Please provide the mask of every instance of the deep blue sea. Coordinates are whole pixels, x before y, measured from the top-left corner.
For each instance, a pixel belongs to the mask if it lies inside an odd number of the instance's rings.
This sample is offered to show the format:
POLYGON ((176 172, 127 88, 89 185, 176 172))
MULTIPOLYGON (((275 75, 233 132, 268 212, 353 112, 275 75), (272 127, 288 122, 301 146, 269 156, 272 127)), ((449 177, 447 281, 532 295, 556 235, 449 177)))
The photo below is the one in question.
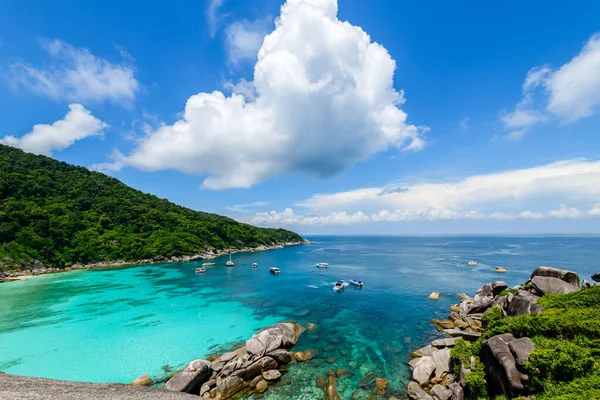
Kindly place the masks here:
POLYGON ((235 268, 225 268, 226 257, 214 260, 216 264, 201 276, 193 271, 201 263, 193 262, 71 272, 32 278, 28 281, 0 284, 0 372, 60 379, 100 382, 129 382, 144 372, 157 380, 190 361, 237 345, 262 327, 282 320, 293 319, 304 325, 312 321, 320 327, 302 336, 294 350, 317 349, 319 356, 309 362, 291 365, 287 374, 292 381, 291 385, 270 388, 265 399, 313 399, 322 396, 314 384, 316 377, 330 369, 345 368, 353 372, 353 377, 337 380, 341 398, 350 398, 359 379, 376 370, 388 381, 393 394, 402 396, 409 374, 407 360, 411 351, 438 335, 429 320, 435 317, 444 318, 459 292, 473 293, 477 288, 490 281, 501 279, 512 285, 524 282, 535 267, 543 265, 574 270, 586 279, 600 270, 600 236, 404 237, 322 237, 310 237, 314 244, 263 252, 234 254, 235 268), (348 288, 340 294, 331 289, 337 279, 362 279, 366 283, 362 289, 348 288), (496 266, 508 267, 509 273, 499 275, 493 271, 496 266), (268 268, 274 266, 281 268, 280 276, 269 275, 268 268), (331 268, 322 271, 314 266, 318 262, 328 262, 331 268), (427 298, 433 290, 443 295, 437 302, 427 298), (470 260, 479 261, 479 266, 471 267, 464 263, 470 260), (250 267, 255 261, 259 268, 250 267))

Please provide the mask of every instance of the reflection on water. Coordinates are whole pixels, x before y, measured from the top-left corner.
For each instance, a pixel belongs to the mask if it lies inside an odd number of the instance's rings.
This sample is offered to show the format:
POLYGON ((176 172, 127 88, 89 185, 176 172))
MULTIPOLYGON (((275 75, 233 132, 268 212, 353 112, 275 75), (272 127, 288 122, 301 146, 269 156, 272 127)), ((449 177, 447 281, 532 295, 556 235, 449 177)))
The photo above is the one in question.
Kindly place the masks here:
MULTIPOLYGON (((272 387, 266 395, 266 399, 312 399, 321 397, 321 391, 315 387, 315 378, 330 370, 345 369, 351 372, 337 382, 342 398, 351 398, 360 380, 373 371, 389 381, 389 396, 401 397, 410 371, 406 363, 411 351, 438 334, 428 322, 432 318, 445 316, 449 305, 457 301, 456 292, 473 292, 484 283, 501 278, 511 285, 525 281, 535 266, 548 265, 575 270, 588 280, 600 255, 600 237, 539 237, 421 238, 399 237, 316 237, 316 244, 273 251, 234 255, 235 267, 226 268, 222 259, 205 274, 194 274, 197 263, 183 263, 66 273, 0 285, 0 370, 11 373, 63 379, 103 382, 112 381, 129 382, 142 373, 160 378, 191 360, 238 346, 261 327, 286 319, 317 324, 318 328, 301 336, 295 350, 316 349, 318 356, 308 362, 291 365, 285 377, 291 379, 291 384, 272 387), (364 289, 349 287, 342 293, 335 293, 331 287, 337 279, 359 279, 365 282, 364 289), (499 264, 509 269, 509 274, 498 275, 492 271, 499 264), (442 297, 438 302, 426 298, 433 291, 441 292, 442 297), (328 262, 331 266, 327 271, 315 268, 316 262, 328 262), (273 265, 282 270, 278 277, 267 273, 273 265), (479 261, 476 267, 465 266, 467 260, 479 261), (259 268, 250 267, 256 261, 259 268)), ((356 392, 357 398, 366 398, 368 391, 356 392)))

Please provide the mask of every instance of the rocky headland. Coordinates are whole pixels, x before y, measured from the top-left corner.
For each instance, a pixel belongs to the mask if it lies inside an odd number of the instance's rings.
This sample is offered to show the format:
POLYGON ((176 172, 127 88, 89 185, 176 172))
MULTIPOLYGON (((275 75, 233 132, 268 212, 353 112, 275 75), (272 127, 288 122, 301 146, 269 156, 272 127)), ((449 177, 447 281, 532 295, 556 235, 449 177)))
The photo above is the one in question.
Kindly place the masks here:
POLYGON ((1 267, 3 263, 9 263, 13 264, 14 260, 0 260, 0 282, 5 282, 23 280, 27 280, 28 277, 84 269, 103 268, 122 267, 136 265, 156 264, 208 260, 231 253, 255 252, 280 249, 285 247, 310 244, 308 240, 293 242, 273 243, 269 245, 263 245, 256 247, 250 247, 227 249, 209 249, 204 252, 192 255, 177 256, 167 257, 159 255, 153 258, 131 261, 116 260, 114 261, 104 261, 86 264, 74 264, 68 267, 60 268, 48 266, 38 260, 33 260, 26 262, 20 262, 18 266, 18 271, 2 271, 1 267))
MULTIPOLYGON (((551 346, 569 346, 572 340, 582 334, 588 334, 590 340, 597 340, 599 332, 589 327, 577 332, 575 326, 565 326, 570 324, 585 323, 584 321, 564 321, 554 316, 566 313, 559 308, 574 308, 584 318, 594 314, 600 315, 600 283, 581 282, 577 273, 549 267, 539 267, 533 271, 529 280, 522 285, 510 287, 503 281, 495 281, 480 288, 473 297, 463 293, 458 295, 462 299, 459 303, 451 306, 448 318, 443 320, 434 319, 430 320, 440 332, 444 332, 449 337, 434 340, 428 345, 413 352, 409 364, 412 370, 412 379, 407 388, 408 396, 414 400, 453 400, 494 398, 499 395, 508 398, 534 395, 540 393, 543 399, 546 388, 553 385, 555 377, 551 374, 532 379, 532 370, 537 373, 545 367, 536 356, 536 365, 529 361, 536 348, 540 353, 551 351, 561 354, 561 350, 551 346), (538 349, 535 342, 541 342, 545 339, 562 343, 546 343, 538 349), (563 295, 574 294, 563 299, 553 295, 563 295), (548 311, 544 311, 544 305, 548 305, 548 311)), ((592 366, 589 371, 582 371, 583 376, 589 372, 596 373, 592 366)), ((594 348, 587 353, 593 355, 599 351, 594 348)), ((599 280, 597 274, 592 277, 595 282, 599 280)), ((563 397, 569 399, 594 397, 563 397)))

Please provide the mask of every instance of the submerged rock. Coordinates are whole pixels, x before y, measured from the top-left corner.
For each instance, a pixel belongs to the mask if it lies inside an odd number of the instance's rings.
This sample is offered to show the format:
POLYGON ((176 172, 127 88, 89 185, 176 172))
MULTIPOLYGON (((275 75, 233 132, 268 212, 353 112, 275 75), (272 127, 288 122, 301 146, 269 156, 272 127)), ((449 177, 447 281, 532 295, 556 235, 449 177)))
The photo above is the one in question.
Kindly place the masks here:
POLYGON ((269 385, 268 384, 265 380, 261 379, 256 385, 255 390, 257 393, 263 393, 267 390, 269 385))
POLYGON ((280 365, 288 364, 292 360, 292 356, 287 350, 283 349, 278 349, 267 354, 267 357, 268 356, 274 359, 280 365))
POLYGON ((293 357, 296 361, 303 362, 309 360, 317 356, 317 351, 314 349, 308 349, 310 350, 295 352, 291 353, 293 357))
POLYGON ((385 379, 381 378, 376 378, 374 392, 381 395, 385 393, 387 386, 388 382, 385 379))
POLYGON ((326 400, 341 400, 339 393, 337 391, 336 383, 336 379, 334 375, 329 375, 327 381, 327 386, 325 390, 325 396, 326 400))

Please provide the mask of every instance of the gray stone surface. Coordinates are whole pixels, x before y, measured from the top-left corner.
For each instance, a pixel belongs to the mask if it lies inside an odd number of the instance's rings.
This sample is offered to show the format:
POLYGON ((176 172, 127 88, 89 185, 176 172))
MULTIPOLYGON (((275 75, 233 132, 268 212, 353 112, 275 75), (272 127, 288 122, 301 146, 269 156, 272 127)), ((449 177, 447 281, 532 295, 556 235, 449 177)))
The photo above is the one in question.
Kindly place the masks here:
POLYGON ((451 358, 449 349, 444 349, 432 352, 431 356, 430 356, 435 366, 435 376, 441 376, 446 373, 450 371, 450 362, 451 358))
POLYGON ((410 382, 407 389, 408 393, 408 396, 413 400, 433 400, 433 398, 422 389, 418 383, 414 382, 410 382))
POLYGON ((574 292, 580 289, 578 287, 566 282, 560 279, 552 277, 538 276, 534 276, 531 281, 532 285, 539 293, 544 294, 565 294, 574 292))
POLYGON ((441 385, 437 384, 431 388, 430 393, 434 400, 450 400, 452 396, 452 391, 441 385))
POLYGON ((578 288, 580 287, 580 279, 577 273, 571 271, 563 270, 555 268, 542 266, 537 268, 532 272, 531 277, 532 281, 535 276, 542 277, 551 277, 559 279, 574 286, 578 288))
POLYGON ((509 348, 509 344, 515 340, 512 335, 498 335, 482 342, 481 351, 481 360, 485 366, 487 381, 492 388, 492 393, 502 393, 506 396, 511 398, 517 396, 523 392, 524 388, 523 381, 528 378, 518 371, 515 358, 509 348))
POLYGON ((118 384, 100 384, 65 381, 19 376, 0 373, 0 399, 5 400, 122 400, 189 400, 198 399, 198 397, 184 393, 172 392, 166 390, 147 387, 118 384))
POLYGON ((453 337, 457 337, 462 338, 466 340, 473 341, 477 340, 481 335, 481 332, 462 331, 458 329, 444 329, 444 332, 453 337))
POLYGON ((212 367, 210 362, 203 360, 193 360, 184 369, 176 373, 166 384, 164 388, 170 391, 190 393, 196 391, 204 383, 209 379, 212 373, 212 367))
POLYGON ((416 365, 413 371, 412 378, 420 385, 427 383, 434 374, 436 368, 435 364, 430 356, 422 357, 416 365))
POLYGON ((511 352, 515 358, 516 362, 521 365, 529 361, 529 355, 534 351, 534 345, 531 339, 527 337, 516 339, 508 343, 511 352))

